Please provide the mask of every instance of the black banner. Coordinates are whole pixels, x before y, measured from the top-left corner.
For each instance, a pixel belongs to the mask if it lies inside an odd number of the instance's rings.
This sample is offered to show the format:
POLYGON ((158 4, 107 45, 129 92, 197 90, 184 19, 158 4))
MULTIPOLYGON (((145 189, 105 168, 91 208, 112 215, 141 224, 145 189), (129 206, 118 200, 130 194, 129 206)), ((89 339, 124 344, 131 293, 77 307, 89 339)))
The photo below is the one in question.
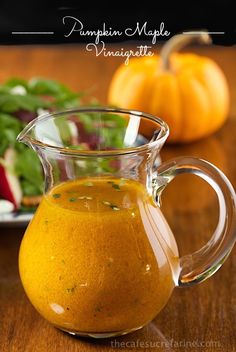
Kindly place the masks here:
POLYGON ((152 33, 156 32, 156 43, 168 39, 175 34, 195 30, 206 30, 212 34, 213 44, 230 45, 236 43, 236 22, 231 1, 211 1, 211 3, 204 1, 172 2, 153 2, 137 3, 133 6, 128 2, 120 4, 116 3, 109 6, 99 3, 80 4, 76 1, 60 1, 46 4, 39 1, 22 1, 16 2, 3 0, 0 6, 0 44, 36 44, 71 43, 90 42, 96 40, 96 33, 101 33, 100 38, 106 42, 137 41, 152 41, 152 33), (163 35, 166 30, 170 35, 163 35))

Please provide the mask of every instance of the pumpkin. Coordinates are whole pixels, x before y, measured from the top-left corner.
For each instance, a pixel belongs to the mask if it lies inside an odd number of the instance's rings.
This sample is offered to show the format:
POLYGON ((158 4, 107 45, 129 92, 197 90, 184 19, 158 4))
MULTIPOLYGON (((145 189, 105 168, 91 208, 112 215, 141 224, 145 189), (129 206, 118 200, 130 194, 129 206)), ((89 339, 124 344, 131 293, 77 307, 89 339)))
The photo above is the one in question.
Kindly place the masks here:
MULTIPOLYGON (((163 47, 159 56, 155 55, 151 57, 134 58, 130 59, 129 65, 121 65, 114 74, 109 87, 108 96, 108 103, 123 108, 134 109, 150 113, 161 118, 166 121, 170 128, 170 133, 169 142, 190 142, 209 135, 219 129, 223 124, 227 116, 229 108, 229 91, 225 77, 219 66, 215 62, 209 58, 191 53, 177 53, 176 51, 195 40, 206 43, 209 43, 211 39, 207 33, 203 33, 177 35, 171 38, 163 47)), ((143 128, 145 135, 145 125, 143 128)))

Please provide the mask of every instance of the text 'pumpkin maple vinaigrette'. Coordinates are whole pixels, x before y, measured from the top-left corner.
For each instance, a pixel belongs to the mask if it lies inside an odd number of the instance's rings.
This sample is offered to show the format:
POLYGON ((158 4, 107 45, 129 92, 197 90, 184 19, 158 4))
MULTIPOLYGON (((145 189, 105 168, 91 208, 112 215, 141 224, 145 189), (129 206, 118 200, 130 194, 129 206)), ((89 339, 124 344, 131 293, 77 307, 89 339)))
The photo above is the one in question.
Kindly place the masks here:
POLYGON ((40 314, 55 326, 69 333, 99 338, 120 335, 139 329, 153 319, 166 304, 175 286, 188 286, 204 280, 213 274, 222 264, 232 248, 235 241, 235 193, 230 183, 221 171, 208 162, 196 158, 184 157, 176 158, 161 164, 159 153, 168 135, 168 126, 159 118, 137 111, 102 108, 84 108, 41 116, 27 125, 18 138, 33 148, 39 155, 45 175, 45 193, 40 204, 23 237, 19 255, 19 267, 21 279, 27 296, 40 314), (215 190, 219 201, 219 222, 212 239, 201 249, 194 253, 179 258, 178 249, 173 235, 160 209, 160 194, 172 179, 180 173, 193 173, 205 179, 215 190))

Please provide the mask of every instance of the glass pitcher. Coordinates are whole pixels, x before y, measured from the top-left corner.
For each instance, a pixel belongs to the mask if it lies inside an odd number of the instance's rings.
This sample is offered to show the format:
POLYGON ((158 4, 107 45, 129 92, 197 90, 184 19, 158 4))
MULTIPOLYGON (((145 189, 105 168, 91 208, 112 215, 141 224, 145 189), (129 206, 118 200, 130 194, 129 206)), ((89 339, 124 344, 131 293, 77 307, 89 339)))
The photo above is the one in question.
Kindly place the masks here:
POLYGON ((229 254, 235 242, 235 194, 232 186, 224 174, 212 164, 196 158, 182 157, 161 164, 159 153, 168 136, 169 130, 165 122, 158 118, 142 112, 108 108, 79 108, 81 109, 43 115, 28 124, 17 138, 35 150, 41 161, 45 176, 45 193, 39 206, 23 237, 19 255, 19 266, 21 279, 28 298, 41 315, 55 326, 71 334, 95 337, 107 337, 124 334, 139 329, 152 320, 166 304, 175 286, 184 287, 203 281, 217 271, 229 254), (180 258, 175 239, 160 209, 160 195, 171 180, 182 173, 190 173, 200 176, 212 186, 218 196, 219 204, 219 221, 211 240, 200 250, 180 258))

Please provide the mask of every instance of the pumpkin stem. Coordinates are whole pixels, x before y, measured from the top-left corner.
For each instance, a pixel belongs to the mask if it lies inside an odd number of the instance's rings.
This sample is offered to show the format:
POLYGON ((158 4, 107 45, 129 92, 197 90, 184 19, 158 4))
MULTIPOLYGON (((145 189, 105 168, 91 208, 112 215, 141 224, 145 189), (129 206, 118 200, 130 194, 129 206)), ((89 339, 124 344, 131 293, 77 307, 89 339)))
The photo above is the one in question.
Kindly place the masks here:
POLYGON ((172 53, 178 51, 190 43, 195 42, 197 42, 205 44, 209 44, 212 42, 211 38, 209 34, 203 31, 201 32, 195 32, 197 33, 191 32, 186 32, 186 34, 179 34, 174 36, 169 40, 167 42, 163 47, 161 50, 160 55, 162 63, 162 69, 165 70, 169 70, 170 68, 170 57, 172 53))

